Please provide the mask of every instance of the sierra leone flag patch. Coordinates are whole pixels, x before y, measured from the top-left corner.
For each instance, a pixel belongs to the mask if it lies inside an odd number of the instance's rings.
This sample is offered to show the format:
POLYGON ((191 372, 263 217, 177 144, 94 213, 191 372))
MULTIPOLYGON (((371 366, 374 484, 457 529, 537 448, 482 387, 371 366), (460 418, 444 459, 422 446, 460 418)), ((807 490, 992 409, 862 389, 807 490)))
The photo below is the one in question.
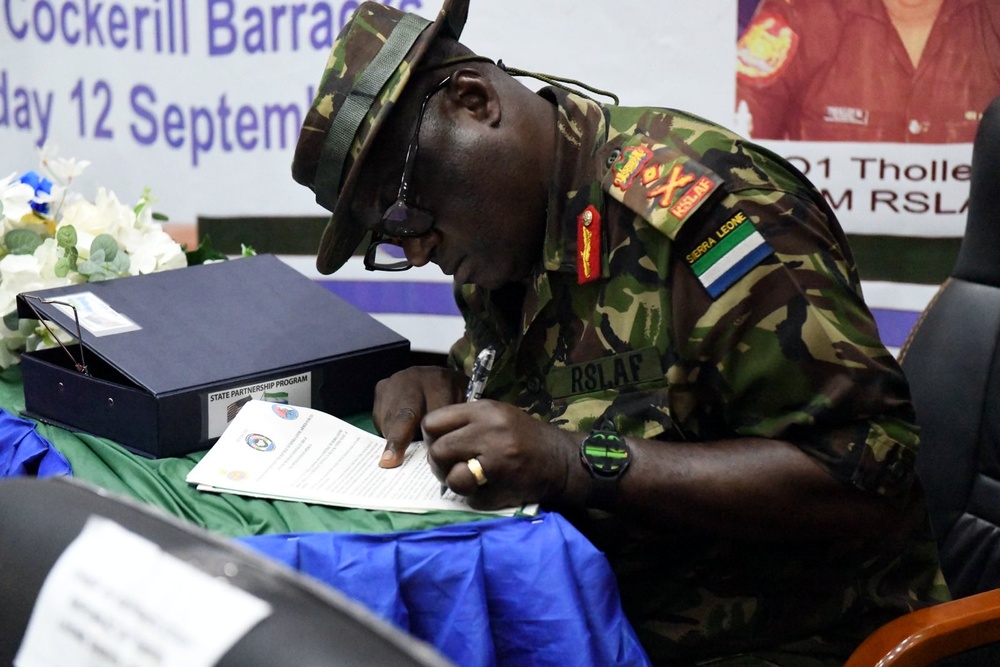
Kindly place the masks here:
POLYGON ((773 249, 756 229, 752 221, 741 210, 736 213, 688 253, 685 258, 699 280, 714 300, 764 259, 773 253, 773 249))

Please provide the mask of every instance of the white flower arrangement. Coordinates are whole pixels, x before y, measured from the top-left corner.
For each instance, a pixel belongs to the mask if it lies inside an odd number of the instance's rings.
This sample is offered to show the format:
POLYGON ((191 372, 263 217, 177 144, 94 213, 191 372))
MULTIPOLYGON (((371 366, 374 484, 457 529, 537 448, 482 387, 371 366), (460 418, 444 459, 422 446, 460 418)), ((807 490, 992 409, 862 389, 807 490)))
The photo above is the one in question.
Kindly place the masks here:
MULTIPOLYGON (((41 173, 33 171, 0 179, 0 314, 0 368, 7 368, 20 362, 20 353, 58 344, 46 327, 36 320, 18 319, 15 310, 15 297, 22 292, 150 273, 188 266, 186 250, 164 231, 159 221, 165 217, 154 213, 148 189, 131 208, 121 203, 114 193, 100 187, 93 202, 71 190, 72 184, 90 162, 56 157, 56 149, 45 147, 40 152, 41 173)), ((69 342, 73 337, 60 332, 60 342, 69 342)))

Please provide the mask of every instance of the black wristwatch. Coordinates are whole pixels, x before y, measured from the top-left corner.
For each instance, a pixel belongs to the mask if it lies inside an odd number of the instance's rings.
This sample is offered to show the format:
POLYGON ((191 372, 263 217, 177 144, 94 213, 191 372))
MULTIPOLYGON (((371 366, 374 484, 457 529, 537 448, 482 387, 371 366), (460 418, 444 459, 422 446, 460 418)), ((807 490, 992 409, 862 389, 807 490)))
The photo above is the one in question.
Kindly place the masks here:
POLYGON ((619 482, 631 462, 630 450, 627 443, 611 423, 606 421, 595 428, 584 440, 581 446, 581 459, 591 478, 590 490, 586 500, 587 507, 609 510, 616 506, 619 482))

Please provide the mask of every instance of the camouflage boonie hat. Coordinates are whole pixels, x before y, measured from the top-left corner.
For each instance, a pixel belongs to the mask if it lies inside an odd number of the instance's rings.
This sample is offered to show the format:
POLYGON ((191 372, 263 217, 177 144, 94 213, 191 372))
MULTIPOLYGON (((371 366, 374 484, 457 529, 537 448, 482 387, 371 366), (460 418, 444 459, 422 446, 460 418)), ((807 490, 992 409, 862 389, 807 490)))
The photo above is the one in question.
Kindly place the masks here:
POLYGON ((436 19, 432 22, 414 14, 405 13, 377 2, 365 2, 358 7, 333 44, 318 91, 301 129, 292 165, 293 179, 315 191, 317 203, 333 213, 322 237, 317 257, 317 269, 324 274, 331 274, 344 264, 368 232, 362 226, 351 224, 347 204, 359 178, 360 167, 376 135, 432 41, 439 35, 459 38, 468 13, 468 0, 446 0, 436 19))

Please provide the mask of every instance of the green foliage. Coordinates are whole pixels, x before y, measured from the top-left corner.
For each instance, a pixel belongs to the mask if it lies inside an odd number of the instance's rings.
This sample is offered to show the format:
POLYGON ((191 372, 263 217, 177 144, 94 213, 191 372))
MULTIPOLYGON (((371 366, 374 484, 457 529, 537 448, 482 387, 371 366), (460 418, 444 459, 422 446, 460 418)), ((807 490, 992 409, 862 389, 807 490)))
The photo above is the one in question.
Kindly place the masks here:
POLYGON ((10 312, 3 316, 3 325, 10 331, 18 331, 19 327, 19 318, 17 314, 16 310, 10 312))
POLYGON ((91 246, 91 256, 98 251, 103 251, 105 259, 110 262, 115 259, 119 251, 118 245, 115 239, 110 235, 106 233, 102 233, 95 238, 91 246))
POLYGON ((60 256, 55 265, 55 274, 61 278, 66 277, 70 271, 77 271, 78 253, 76 246, 78 236, 75 228, 71 225, 65 225, 58 230, 56 234, 56 240, 58 248, 62 251, 60 256))
POLYGON ((75 247, 78 237, 76 230, 72 225, 65 225, 58 230, 56 234, 57 245, 62 248, 75 247))
MULTIPOLYGON (((150 206, 158 200, 152 198, 150 188, 146 187, 144 190, 142 195, 133 210, 137 218, 147 206, 150 206)), ((169 219, 167 215, 155 211, 151 213, 152 219, 163 223, 169 219)))
POLYGON ((209 261, 224 260, 228 259, 226 255, 218 251, 213 248, 210 236, 206 235, 201 240, 197 248, 190 251, 185 250, 185 254, 187 258, 187 264, 190 266, 199 265, 209 261))
POLYGON ((21 255, 28 255, 33 253, 43 242, 42 236, 33 230, 22 228, 10 230, 4 237, 4 244, 10 254, 21 255))
POLYGON ((97 236, 91 244, 89 259, 77 263, 76 270, 87 279, 87 282, 98 282, 126 275, 130 264, 130 259, 124 251, 119 249, 117 242, 111 235, 105 233, 97 236))

